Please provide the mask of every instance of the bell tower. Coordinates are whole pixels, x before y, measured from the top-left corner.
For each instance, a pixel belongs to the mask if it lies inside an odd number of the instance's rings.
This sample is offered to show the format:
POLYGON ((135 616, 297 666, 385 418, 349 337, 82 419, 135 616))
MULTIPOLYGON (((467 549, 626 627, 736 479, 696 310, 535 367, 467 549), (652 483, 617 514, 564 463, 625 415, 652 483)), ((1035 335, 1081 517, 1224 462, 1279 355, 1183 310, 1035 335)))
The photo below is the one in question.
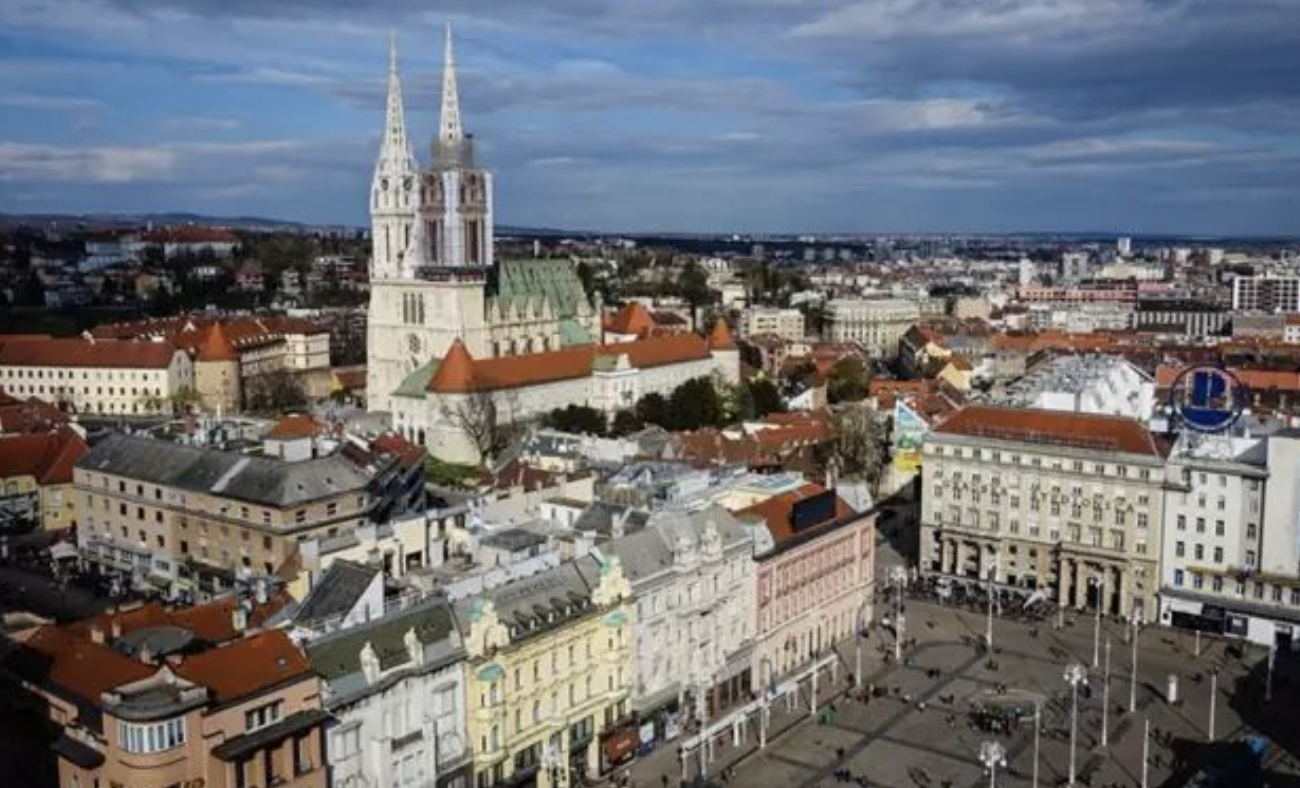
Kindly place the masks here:
POLYGON ((434 268, 489 268, 494 264, 493 247, 492 178, 490 172, 476 165, 473 136, 465 133, 461 121, 452 35, 448 24, 445 35, 441 112, 438 136, 433 145, 431 166, 425 171, 422 186, 420 239, 424 245, 423 258, 434 268))

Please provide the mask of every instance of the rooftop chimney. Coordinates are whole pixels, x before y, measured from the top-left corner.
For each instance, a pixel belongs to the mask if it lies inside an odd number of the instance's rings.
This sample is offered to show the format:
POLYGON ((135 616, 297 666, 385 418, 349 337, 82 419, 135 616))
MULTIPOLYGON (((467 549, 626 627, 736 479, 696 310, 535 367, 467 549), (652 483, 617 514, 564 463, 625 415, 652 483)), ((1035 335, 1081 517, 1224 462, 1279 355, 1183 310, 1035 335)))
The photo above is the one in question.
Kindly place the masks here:
POLYGON ((103 644, 105 641, 105 632, 100 626, 91 626, 90 633, 92 641, 97 644, 103 644))
POLYGON ((247 627, 247 612, 241 603, 236 605, 231 612, 232 622, 232 626, 235 631, 241 633, 245 631, 247 627))
POLYGON ((112 619, 111 624, 111 635, 114 640, 117 640, 122 635, 120 622, 116 619, 112 619))

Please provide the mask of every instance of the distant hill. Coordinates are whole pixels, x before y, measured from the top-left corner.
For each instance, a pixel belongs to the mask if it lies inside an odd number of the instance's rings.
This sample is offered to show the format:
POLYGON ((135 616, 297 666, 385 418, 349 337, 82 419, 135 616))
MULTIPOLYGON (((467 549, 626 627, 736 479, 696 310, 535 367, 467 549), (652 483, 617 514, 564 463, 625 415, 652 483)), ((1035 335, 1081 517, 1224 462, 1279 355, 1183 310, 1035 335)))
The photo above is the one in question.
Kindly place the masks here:
POLYGON ((166 213, 119 214, 115 213, 73 214, 12 214, 0 213, 0 226, 25 224, 30 225, 47 225, 56 223, 69 226, 84 225, 99 227, 135 227, 152 223, 156 225, 192 225, 260 229, 286 228, 301 229, 312 226, 301 223, 262 217, 248 216, 221 217, 182 212, 166 213))

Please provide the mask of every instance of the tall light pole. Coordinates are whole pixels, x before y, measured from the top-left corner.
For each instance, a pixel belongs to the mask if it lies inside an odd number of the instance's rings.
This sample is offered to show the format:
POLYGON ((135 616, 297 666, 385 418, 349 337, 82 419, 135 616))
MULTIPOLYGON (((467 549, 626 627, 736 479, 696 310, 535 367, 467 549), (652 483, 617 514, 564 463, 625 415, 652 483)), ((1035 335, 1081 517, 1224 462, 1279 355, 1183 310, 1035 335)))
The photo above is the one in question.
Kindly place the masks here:
POLYGON ((1265 702, 1272 702, 1273 678, 1277 649, 1276 640, 1270 645, 1268 657, 1265 690, 1265 702))
POLYGON ((858 610, 856 625, 855 652, 855 661, 854 684, 855 688, 861 689, 862 685, 862 643, 864 636, 864 629, 863 616, 867 609, 865 602, 858 610))
POLYGON ((1218 671, 1215 669, 1211 671, 1211 682, 1209 704, 1208 739, 1212 743, 1216 738, 1216 714, 1217 692, 1217 683, 1218 671))
POLYGON ((983 741, 980 746, 979 759, 988 771, 990 779, 989 784, 990 788, 996 788, 996 777, 997 769, 1007 766, 1006 749, 999 741, 983 741))
POLYGON ((993 649, 994 596, 995 592, 994 584, 997 570, 997 557, 995 555, 988 569, 988 606, 986 640, 986 646, 991 656, 993 649))
POLYGON ((1041 721, 1041 711, 1042 703, 1041 699, 1036 699, 1035 703, 1034 726, 1033 756, 1032 775, 1032 788, 1038 788, 1039 782, 1039 753, 1041 721))
POLYGON ((1141 788, 1148 788, 1149 766, 1149 751, 1150 723, 1149 719, 1144 719, 1143 748, 1141 775, 1141 788))
POLYGON ((1103 714, 1101 736, 1101 746, 1104 747, 1108 746, 1109 689, 1110 683, 1111 653, 1112 643, 1108 636, 1105 644, 1103 698, 1103 714))
POLYGON ((1093 668, 1099 667, 1100 657, 1100 632, 1101 612, 1105 590, 1105 580, 1104 575, 1099 579, 1095 579, 1095 583, 1097 595, 1095 602, 1094 613, 1094 635, 1093 668))
POLYGON ((902 600, 904 588, 907 581, 907 572, 904 566, 897 565, 890 568, 890 580, 896 584, 895 603, 895 662, 902 662, 902 645, 904 637, 904 625, 902 605, 902 600))
POLYGON ((1131 617, 1132 631, 1131 641, 1132 649, 1132 656, 1130 680, 1130 690, 1129 709, 1130 713, 1135 712, 1136 708, 1138 673, 1138 650, 1140 630, 1140 620, 1136 604, 1131 617))
POLYGON ((1076 785, 1076 755, 1077 733, 1078 689, 1081 684, 1087 684, 1087 670, 1081 663, 1075 662, 1067 666, 1063 675, 1064 680, 1071 687, 1072 699, 1068 785, 1072 788, 1076 785))

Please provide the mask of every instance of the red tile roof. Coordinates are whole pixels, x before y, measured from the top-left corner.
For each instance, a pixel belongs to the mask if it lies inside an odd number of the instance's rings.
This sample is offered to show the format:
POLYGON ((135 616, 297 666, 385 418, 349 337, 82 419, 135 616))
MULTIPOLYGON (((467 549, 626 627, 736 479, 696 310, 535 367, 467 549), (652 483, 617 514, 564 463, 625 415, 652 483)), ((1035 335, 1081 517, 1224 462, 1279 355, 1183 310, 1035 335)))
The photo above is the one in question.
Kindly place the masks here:
POLYGON ((457 337, 448 350, 430 382, 428 387, 430 391, 445 393, 465 393, 476 389, 475 372, 475 363, 461 339, 457 337))
POLYGON ((172 343, 165 341, 88 340, 79 338, 59 338, 61 339, 11 341, 0 344, 0 365, 14 366, 74 367, 166 369, 170 364, 177 349, 172 343))
POLYGON ((36 433, 0 437, 0 478, 31 475, 40 486, 71 483, 75 464, 88 450, 87 444, 70 429, 62 429, 52 433, 36 433))
POLYGON ((24 652, 18 655, 18 669, 30 680, 50 685, 66 694, 97 704, 102 693, 119 686, 144 679, 154 674, 157 668, 136 661, 109 646, 96 643, 88 637, 82 637, 67 628, 46 625, 33 634, 23 645, 24 652), (23 660, 24 653, 31 656, 23 660))
POLYGON ((46 432, 69 423, 69 416, 57 407, 33 397, 25 401, 12 397, 0 390, 0 434, 16 434, 46 432))
POLYGON ((598 356, 626 356, 630 365, 636 368, 647 368, 710 358, 710 351, 705 340, 694 333, 683 333, 603 345, 585 345, 548 352, 474 360, 459 338, 454 342, 429 383, 428 390, 439 393, 461 393, 515 388, 590 376, 598 356))
POLYGON ((410 442, 396 432, 387 432, 375 438, 370 444, 373 449, 396 456, 404 466, 410 467, 423 461, 425 452, 421 447, 410 442))
POLYGON ((274 629, 261 632, 187 658, 173 669, 178 675, 209 688, 216 703, 222 703, 262 692, 292 680, 305 678, 312 675, 312 669, 305 656, 282 630, 274 629))
POLYGON ((607 328, 612 332, 620 334, 641 336, 652 331, 656 325, 654 318, 646 308, 638 302, 629 303, 618 311, 610 322, 607 328))
MULTIPOLYGON (((1230 368, 1229 370, 1241 382, 1252 390, 1263 391, 1275 390, 1281 392, 1300 392, 1300 372, 1292 371, 1239 368, 1230 368)), ((1170 388, 1177 378, 1187 367, 1183 365, 1162 365, 1157 369, 1156 384, 1158 388, 1170 388)))
POLYGON ((233 345, 227 337, 220 322, 214 322, 201 331, 196 360, 204 362, 223 362, 238 361, 238 355, 233 345))
POLYGON ((160 229, 148 232, 143 235, 143 240, 150 243, 239 243, 239 237, 229 230, 222 228, 191 226, 180 226, 160 229))
MULTIPOLYGON (((809 483, 796 490, 771 497, 759 503, 739 511, 736 516, 742 519, 759 519, 764 522, 776 545, 780 545, 796 535, 793 525, 792 514, 796 503, 826 492, 826 488, 816 483, 809 483)), ((809 529, 840 521, 856 513, 841 497, 835 495, 833 518, 802 529, 801 533, 806 533, 809 529)))
POLYGON ((736 344, 727 323, 723 319, 719 318, 716 322, 709 336, 708 342, 709 346, 712 350, 736 350, 736 344))
POLYGON ((1160 457, 1161 453, 1151 433, 1134 419, 1114 416, 1048 410, 1005 408, 979 405, 966 407, 950 417, 933 431, 937 433, 1058 446, 1160 457))
POLYGON ((264 435, 264 439, 285 441, 308 438, 323 434, 329 430, 327 426, 310 415, 300 414, 290 414, 279 419, 275 425, 264 435))

